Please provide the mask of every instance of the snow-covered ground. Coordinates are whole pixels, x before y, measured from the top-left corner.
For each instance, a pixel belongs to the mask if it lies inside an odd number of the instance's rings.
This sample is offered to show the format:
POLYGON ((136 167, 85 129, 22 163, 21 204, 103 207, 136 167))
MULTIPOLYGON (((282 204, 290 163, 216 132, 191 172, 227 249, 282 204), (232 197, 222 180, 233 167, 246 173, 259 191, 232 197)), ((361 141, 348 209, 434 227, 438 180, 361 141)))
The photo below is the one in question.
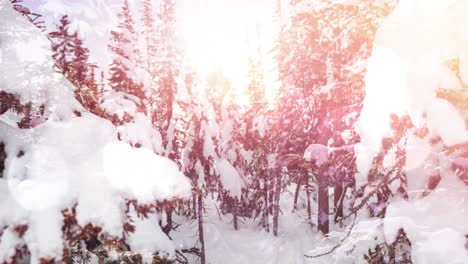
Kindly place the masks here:
MULTIPOLYGON (((266 263, 309 263, 303 255, 315 247, 321 238, 308 222, 306 216, 295 213, 292 213, 292 194, 288 192, 283 195, 281 200, 282 212, 280 219, 280 224, 278 237, 273 236, 271 232, 267 232, 259 227, 258 222, 251 219, 246 219, 240 218, 241 224, 239 230, 235 230, 232 221, 232 216, 220 214, 215 200, 209 198, 205 200, 206 214, 204 218, 205 223, 204 230, 206 245, 206 249, 207 263, 224 263, 228 264, 247 263, 257 264, 266 263)), ((197 240, 197 220, 193 219, 173 233, 174 242, 176 246, 190 247, 194 245, 197 240)), ((176 219, 176 222, 187 222, 187 218, 176 219)))

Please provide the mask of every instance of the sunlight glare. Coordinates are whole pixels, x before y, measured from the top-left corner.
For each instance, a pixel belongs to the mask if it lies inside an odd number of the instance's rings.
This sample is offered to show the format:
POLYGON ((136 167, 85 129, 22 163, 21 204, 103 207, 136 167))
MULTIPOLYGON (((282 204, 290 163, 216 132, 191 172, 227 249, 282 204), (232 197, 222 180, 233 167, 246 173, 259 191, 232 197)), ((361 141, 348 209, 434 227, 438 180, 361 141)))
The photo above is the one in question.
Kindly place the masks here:
POLYGON ((261 38, 258 31, 259 19, 266 17, 270 18, 269 14, 262 16, 261 12, 269 12, 267 8, 260 8, 252 2, 246 6, 239 1, 200 0, 196 1, 187 0, 183 2, 179 11, 179 25, 181 33, 180 37, 186 49, 189 63, 195 68, 202 78, 206 78, 210 73, 217 71, 221 72, 237 87, 243 86, 248 72, 248 61, 251 56, 257 56, 261 48, 261 38))

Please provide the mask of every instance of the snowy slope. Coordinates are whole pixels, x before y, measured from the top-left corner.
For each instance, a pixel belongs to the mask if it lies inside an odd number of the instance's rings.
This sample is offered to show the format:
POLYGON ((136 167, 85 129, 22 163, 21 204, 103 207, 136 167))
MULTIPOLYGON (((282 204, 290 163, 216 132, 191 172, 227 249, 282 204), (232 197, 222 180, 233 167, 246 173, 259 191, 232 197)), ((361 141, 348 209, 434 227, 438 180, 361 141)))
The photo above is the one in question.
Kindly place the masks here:
MULTIPOLYGON (((19 129, 15 123, 17 116, 10 111, 0 116, 0 142, 4 143, 7 156, 3 176, 0 181, 0 230, 6 229, 0 237, 0 262, 9 260, 15 253, 15 248, 26 244, 31 254, 31 263, 38 263, 40 259, 61 256, 64 244, 62 230, 63 221, 62 210, 76 205, 76 220, 81 227, 89 223, 102 228, 102 232, 120 238, 123 233, 123 224, 127 217, 124 212, 124 199, 135 199, 141 203, 188 196, 190 192, 190 183, 173 162, 146 149, 133 149, 126 143, 118 142, 116 129, 110 122, 83 111, 73 95, 73 86, 61 75, 53 71, 47 37, 13 10, 8 0, 0 0, 0 90, 13 94, 24 103, 32 102, 34 110, 39 111, 41 104, 45 109, 42 120, 29 129, 19 129), (23 236, 13 230, 19 224, 29 226, 23 236), (79 115, 74 114, 75 110, 82 111, 79 115)), ((138 250, 163 251, 170 255, 174 253, 169 241, 156 223, 152 228, 161 238, 144 243, 137 230, 131 242, 138 250)), ((145 224, 137 221, 136 228, 146 228, 145 224)))

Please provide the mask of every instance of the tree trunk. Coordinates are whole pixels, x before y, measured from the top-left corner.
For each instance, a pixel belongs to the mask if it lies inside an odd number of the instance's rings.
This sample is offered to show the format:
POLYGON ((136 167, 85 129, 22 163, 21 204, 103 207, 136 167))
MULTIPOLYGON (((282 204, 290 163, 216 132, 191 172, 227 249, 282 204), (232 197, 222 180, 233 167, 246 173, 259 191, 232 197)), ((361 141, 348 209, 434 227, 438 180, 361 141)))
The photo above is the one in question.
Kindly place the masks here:
POLYGON ((269 206, 268 207, 269 215, 273 215, 274 197, 275 192, 274 191, 275 181, 274 177, 272 180, 269 174, 267 177, 268 177, 268 202, 269 206))
POLYGON ((310 224, 312 223, 311 210, 311 202, 310 187, 310 183, 309 174, 307 170, 307 175, 305 187, 306 188, 307 204, 307 208, 308 220, 310 224))
POLYGON ((204 234, 203 229, 203 200, 201 192, 199 195, 198 193, 198 219, 199 231, 198 229, 200 244, 201 244, 200 253, 200 258, 201 264, 205 264, 206 263, 205 256, 204 234))
POLYGON ((282 172, 280 171, 275 171, 276 174, 274 179, 274 188, 275 186, 274 195, 274 203, 273 228, 273 232, 274 236, 278 236, 279 209, 279 205, 281 186, 281 180, 282 172))
POLYGON ((300 175, 298 180, 297 183, 296 190, 295 190, 293 206, 293 211, 297 210, 297 203, 300 190, 301 184, 303 181, 303 180, 302 176, 304 176, 304 175, 300 175))
POLYGON ((173 228, 172 213, 173 209, 172 206, 169 206, 169 207, 165 209, 166 217, 166 224, 162 229, 163 232, 167 235, 169 235, 169 233, 173 228))
POLYGON ((265 179, 264 183, 263 192, 265 203, 265 207, 263 213, 263 220, 264 226, 267 232, 270 232, 269 223, 269 211, 270 213, 269 206, 270 206, 269 201, 269 193, 268 195, 269 186, 267 177, 263 178, 265 179))
POLYGON ((334 198, 335 218, 335 223, 336 223, 338 219, 343 217, 343 210, 342 195, 344 195, 343 190, 343 184, 340 171, 338 172, 335 177, 334 192, 334 198))
POLYGON ((237 207, 238 201, 237 197, 233 199, 233 206, 232 210, 233 218, 234 229, 237 230, 238 230, 238 216, 237 209, 238 209, 237 207))
POLYGON ((197 216, 197 196, 195 192, 194 191, 192 199, 193 214, 193 218, 194 220, 197 216))
POLYGON ((321 231, 325 235, 329 233, 329 204, 328 187, 329 185, 328 176, 325 172, 325 166, 320 168, 317 176, 318 180, 318 218, 317 216, 318 222, 318 230, 321 231))

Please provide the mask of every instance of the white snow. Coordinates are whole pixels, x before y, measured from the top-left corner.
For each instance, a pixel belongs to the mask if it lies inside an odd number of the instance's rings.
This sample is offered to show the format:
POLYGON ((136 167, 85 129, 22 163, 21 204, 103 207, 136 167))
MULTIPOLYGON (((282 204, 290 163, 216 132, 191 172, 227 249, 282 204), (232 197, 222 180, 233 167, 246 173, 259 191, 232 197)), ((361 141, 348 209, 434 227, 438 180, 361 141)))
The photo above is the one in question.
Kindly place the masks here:
MULTIPOLYGON (((440 135, 446 145, 451 145, 466 142, 468 135, 462 116, 454 107, 444 100, 436 98, 436 88, 461 89, 461 85, 453 72, 449 70, 448 65, 450 60, 458 58, 461 66, 465 65, 465 57, 468 40, 468 34, 458 26, 467 22, 463 12, 467 7, 467 3, 463 1, 454 1, 432 0, 430 1, 401 1, 394 11, 383 22, 376 37, 374 49, 367 68, 366 83, 366 96, 360 118, 356 127, 362 138, 362 146, 358 150, 358 166, 360 173, 366 174, 370 166, 368 163, 377 152, 380 147, 380 140, 389 133, 390 127, 389 119, 390 113, 401 114, 409 114, 416 125, 420 126, 426 124, 433 134, 440 135)), ((460 67, 460 74, 465 77, 468 73, 467 69, 460 67)))
POLYGON ((121 126, 117 127, 117 130, 121 139, 135 146, 138 144, 143 148, 146 148, 156 153, 161 154, 163 153, 163 144, 161 134, 157 131, 153 129, 151 121, 147 116, 142 113, 136 113, 134 116, 132 121, 126 123, 121 126))
POLYGON ((229 194, 234 197, 240 198, 242 189, 245 184, 243 179, 235 167, 233 167, 231 163, 225 159, 217 160, 215 165, 217 173, 220 175, 220 179, 223 186, 225 190, 229 191, 229 194))
MULTIPOLYGON (((244 263, 259 264, 270 263, 274 264, 289 263, 309 263, 303 254, 320 242, 321 236, 312 230, 302 217, 291 213, 292 196, 288 194, 281 196, 282 201, 281 205, 284 210, 284 214, 280 214, 279 227, 280 233, 278 237, 274 237, 273 234, 260 229, 257 222, 247 218, 243 220, 239 230, 234 230, 231 216, 221 215, 221 221, 216 209, 216 201, 209 198, 204 200, 204 205, 206 209, 204 229, 206 254, 207 263, 220 263, 231 264, 244 263)), ((196 226, 193 224, 181 226, 179 232, 173 233, 174 243, 182 248, 191 247, 196 243, 196 226)), ((188 263, 196 263, 199 258, 190 258, 188 263)))
POLYGON ((155 200, 161 200, 170 199, 174 197, 184 198, 190 196, 190 182, 179 170, 177 165, 172 161, 167 158, 156 155, 150 150, 142 148, 136 149, 123 142, 112 142, 105 146, 103 152, 104 155, 103 160, 104 169, 106 177, 109 182, 114 188, 123 192, 130 198, 135 198, 142 203, 151 202, 155 200))
MULTIPOLYGON (((467 76, 466 59, 468 43, 468 33, 460 26, 468 23, 465 13, 468 11, 468 1, 420 0, 402 0, 391 14, 384 19, 377 34, 366 77, 366 96, 363 109, 357 126, 362 142, 356 148, 358 169, 363 183, 374 156, 380 150, 382 138, 391 134, 390 114, 402 115, 408 114, 417 128, 426 126, 432 136, 440 136, 446 146, 468 142, 468 132, 462 114, 449 102, 436 96, 437 88, 442 88, 455 90, 460 89, 467 76), (449 68, 449 62, 455 59, 459 59, 461 80, 457 78, 456 73, 449 68)), ((386 242, 393 242, 399 229, 403 228, 412 243, 412 259, 414 263, 468 263, 468 252, 465 247, 466 240, 468 215, 462 208, 466 208, 468 199, 465 184, 459 180, 451 169, 451 158, 440 152, 440 146, 430 145, 427 137, 423 139, 411 135, 407 136, 405 169, 408 179, 409 200, 390 200, 384 221, 384 231, 386 242), (441 181, 433 191, 426 190, 427 180, 436 173, 440 173, 441 181)), ((384 165, 390 166, 393 158, 388 158, 384 165)))
POLYGON ((16 94, 23 103, 32 102, 33 106, 33 112, 37 112, 40 105, 45 103, 45 116, 51 118, 60 119, 69 117, 73 114, 73 110, 81 110, 82 108, 73 97, 73 87, 69 82, 65 81, 63 76, 53 70, 53 64, 51 57, 50 43, 43 33, 13 9, 9 1, 0 0, 0 16, 3 20, 0 24, 0 57, 1 65, 0 86, 2 90, 11 93, 16 94), (17 32, 17 34, 11 34, 11 32, 17 32), (16 81, 20 78, 21 82, 16 81))
POLYGON ((407 171, 410 170, 415 169, 424 165, 423 164, 431 153, 431 148, 430 143, 426 140, 412 135, 408 137, 406 147, 406 159, 405 168, 407 171))
POLYGON ((60 208, 55 207, 50 209, 32 212, 30 219, 29 228, 25 234, 25 240, 28 246, 29 251, 31 255, 31 262, 36 263, 41 257, 52 258, 63 255, 63 240, 61 228, 63 222, 63 218, 60 212, 60 208))
MULTIPOLYGON (((126 200, 133 199, 142 204, 191 196, 191 183, 180 171, 176 163, 160 155, 164 152, 160 133, 152 128, 151 120, 141 112, 139 98, 119 92, 106 91, 102 105, 107 114, 130 118, 117 128, 110 122, 86 112, 74 98, 72 85, 52 68, 50 44, 45 35, 14 11, 8 0, 0 0, 0 89, 18 96, 23 103, 32 102, 36 112, 42 103, 45 107, 44 117, 34 119, 32 129, 19 129, 16 123, 22 116, 9 111, 0 116, 0 142, 4 142, 7 155, 5 172, 0 181, 0 262, 8 261, 15 254, 15 248, 26 245, 31 253, 31 263, 39 263, 40 259, 61 256, 64 245, 62 230, 63 220, 61 210, 76 205, 76 217, 80 227, 90 223, 101 228, 104 233, 117 237, 123 235, 123 224, 127 221, 135 226, 135 232, 128 234, 127 241, 132 250, 142 253, 145 258, 156 252, 174 258, 176 248, 192 247, 196 241, 196 225, 184 216, 175 214, 176 221, 184 224, 171 234, 172 240, 163 233, 158 222, 165 220, 164 214, 151 211, 146 219, 131 209, 127 216, 124 210, 126 200), (20 223, 29 227, 22 238, 14 229, 20 223), (74 116, 74 110, 81 111, 81 117, 74 116)), ((412 259, 414 263, 468 263, 468 252, 466 248, 468 192, 465 185, 451 169, 452 164, 468 169, 468 158, 442 154, 440 145, 430 145, 428 137, 422 138, 407 133, 405 146, 408 199, 390 198, 384 219, 368 219, 363 212, 347 239, 345 230, 331 232, 327 238, 313 230, 300 209, 291 214, 294 186, 290 186, 280 195, 279 237, 259 229, 258 220, 247 218, 239 221, 240 229, 234 230, 229 216, 218 215, 217 200, 208 196, 204 201, 206 254, 209 263, 364 263, 363 256, 378 243, 394 241, 401 227, 412 243, 412 259), (327 252, 343 239, 343 243, 331 254, 318 259, 306 259, 304 253, 311 255, 327 252), (442 179, 434 190, 427 190, 427 181, 438 172, 442 179)), ((449 146, 468 142, 468 133, 463 114, 451 104, 435 95, 438 88, 458 90, 468 81, 468 34, 462 25, 467 25, 468 1, 401 0, 396 9, 385 19, 378 33, 366 76, 366 96, 363 109, 356 127, 362 140, 359 145, 342 147, 355 149, 358 167, 357 186, 365 183, 374 156, 380 151, 382 138, 391 135, 390 114, 409 115, 417 128, 427 126, 431 136, 440 136, 444 145, 449 146), (447 64, 454 59, 459 59, 460 80, 447 64)), ((198 107, 193 112, 207 117, 196 136, 191 123, 188 135, 204 140, 202 154, 214 167, 224 188, 233 197, 239 198, 247 184, 240 169, 236 168, 230 161, 252 162, 254 153, 231 145, 234 126, 228 114, 224 112, 222 124, 215 120, 213 108, 198 107)), ((319 144, 310 144, 305 151, 303 158, 320 166, 326 165, 330 154, 337 149, 319 144)), ((77 17, 83 16, 86 21, 98 21, 100 12, 82 14, 73 8, 81 4, 66 7, 57 0, 52 0, 45 7, 50 10, 59 7, 77 17)), ((253 128, 262 138, 269 132, 265 116, 257 116, 253 121, 253 128)), ((205 169, 200 161, 188 160, 185 154, 183 164, 194 166, 201 187, 204 183, 205 169)), ((394 145, 383 161, 384 168, 391 167, 397 159, 397 149, 394 145)), ((91 30, 86 22, 78 20, 76 27, 86 36, 91 30)), ((275 154, 268 153, 268 169, 277 167, 275 154)), ((304 191, 300 191, 299 207, 304 207, 304 191)), ((313 203, 313 223, 317 221, 317 209, 313 203)), ((95 0, 87 0, 88 5, 101 7, 95 0)), ((373 203, 374 210, 381 210, 384 204, 373 203)), ((171 127, 170 138, 174 136, 175 127, 171 127)), ((186 148, 194 147, 190 138, 186 148)), ((112 251, 111 256, 117 259, 117 252, 112 251)), ((349 139, 348 133, 343 133, 343 139, 349 139)), ((332 224, 332 230, 340 230, 332 224)))
POLYGON ((140 252, 144 254, 152 254, 157 253, 162 256, 166 255, 172 258, 174 257, 175 251, 174 245, 170 239, 165 235, 158 224, 158 216, 154 213, 149 214, 146 218, 142 216, 139 217, 132 207, 129 214, 135 228, 135 232, 129 234, 128 239, 128 243, 131 249, 134 251, 140 252))
POLYGON ((109 90, 104 93, 103 100, 101 105, 106 112, 111 115, 117 115, 119 119, 122 119, 125 113, 130 114, 128 115, 134 116, 137 110, 136 102, 130 99, 129 100, 129 95, 119 91, 117 92, 113 90, 109 90))
POLYGON ((13 229, 13 228, 9 227, 9 228, 4 229, 2 234, 0 238, 0 260, 5 261, 10 259, 14 256, 17 245, 18 247, 21 243, 21 240, 18 235, 13 229))
MULTIPOLYGON (((102 228, 102 232, 115 237, 122 237, 122 227, 125 219, 123 202, 125 198, 135 199, 140 203, 176 198, 184 198, 190 194, 190 182, 178 169, 176 164, 165 158, 154 154, 160 141, 156 132, 148 134, 137 133, 136 127, 146 128, 147 120, 140 116, 135 117, 134 123, 124 125, 120 132, 125 132, 125 139, 132 142, 138 141, 144 147, 139 149, 133 148, 127 143, 117 141, 117 130, 110 122, 86 112, 74 98, 72 85, 62 76, 54 71, 47 37, 12 9, 9 0, 0 0, 0 48, 1 52, 0 77, 0 90, 17 95, 23 103, 32 102, 35 108, 42 104, 46 107, 43 120, 30 129, 20 129, 9 119, 17 117, 10 114, 6 117, 1 116, 0 131, 0 141, 4 143, 6 155, 4 176, 0 181, 0 229, 5 230, 0 238, 0 262, 7 261, 16 245, 26 244, 31 254, 31 263, 39 263, 40 258, 52 258, 61 256, 64 243, 62 232, 63 218, 61 211, 76 205, 76 218, 80 227, 89 223, 102 228), (27 224, 28 228, 23 238, 15 237, 11 228, 19 224, 27 224), (81 118, 74 115, 73 110, 81 110, 81 118), (24 50, 34 52, 34 56, 25 55, 24 50)), ((135 102, 119 94, 111 99, 117 106, 107 108, 116 111, 122 110, 130 114, 135 114, 135 102)), ((170 252, 167 238, 154 242, 161 250, 170 252)), ((132 243, 143 245, 138 239, 141 229, 132 243)))
POLYGON ((316 166, 320 167, 328 161, 328 147, 324 145, 320 144, 312 144, 307 147, 307 148, 304 153, 304 159, 307 161, 314 161, 316 165, 316 166))

